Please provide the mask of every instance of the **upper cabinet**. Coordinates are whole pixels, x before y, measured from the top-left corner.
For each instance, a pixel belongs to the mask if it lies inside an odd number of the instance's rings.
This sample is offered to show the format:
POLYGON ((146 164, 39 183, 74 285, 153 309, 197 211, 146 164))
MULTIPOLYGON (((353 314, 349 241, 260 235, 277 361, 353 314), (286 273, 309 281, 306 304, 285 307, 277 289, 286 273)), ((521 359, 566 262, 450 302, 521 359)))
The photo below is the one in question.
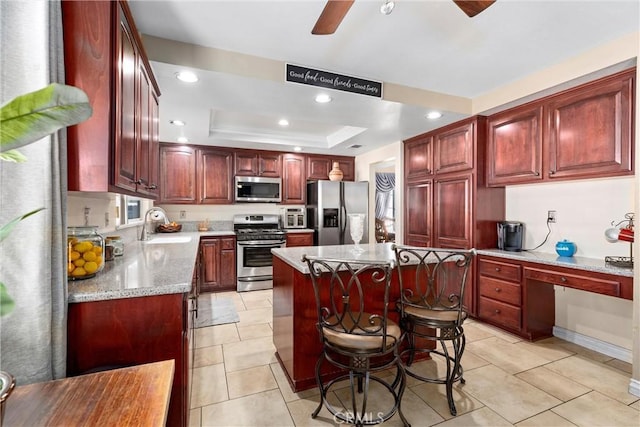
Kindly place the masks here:
POLYGON ((404 142, 404 171, 406 180, 411 181, 421 180, 433 174, 433 136, 429 134, 417 136, 404 142))
POLYGON ((160 166, 162 173, 162 179, 160 189, 160 203, 185 204, 195 204, 197 200, 196 175, 197 151, 194 147, 180 145, 162 143, 160 149, 160 166))
POLYGON ((493 115, 489 117, 487 183, 492 186, 548 181, 628 175, 633 175, 633 118, 635 68, 576 87, 543 99, 493 115))
POLYGON ((234 155, 235 163, 235 175, 244 176, 279 177, 281 177, 281 153, 265 151, 243 150, 237 150, 234 155))
POLYGON ((464 122, 458 126, 439 132, 434 135, 434 158, 433 162, 435 173, 439 174, 469 170, 473 169, 474 165, 475 143, 475 131, 476 121, 464 122))
POLYGON ((306 204, 306 179, 305 156, 299 154, 287 153, 282 155, 282 160, 283 164, 282 171, 282 204, 306 204))
POLYGON ((198 151, 197 176, 197 181, 199 188, 198 192, 199 196, 198 203, 203 204, 233 204, 234 198, 232 183, 233 175, 233 153, 222 149, 201 147, 198 151))
POLYGON ((488 124, 488 133, 487 154, 489 161, 487 171, 488 184, 499 185, 538 181, 542 179, 542 125, 543 109, 540 103, 513 109, 490 117, 488 124))
POLYGON ((325 156, 312 154, 307 156, 307 166, 306 168, 308 180, 329 180, 329 173, 333 167, 334 162, 338 163, 339 167, 343 173, 343 181, 355 181, 355 163, 353 157, 339 156, 325 156))
POLYGON ((92 118, 82 123, 68 128, 68 190, 73 191, 114 191, 154 198, 158 195, 158 99, 160 92, 126 1, 66 1, 62 4, 66 83, 83 89, 89 97, 93 110, 92 118))

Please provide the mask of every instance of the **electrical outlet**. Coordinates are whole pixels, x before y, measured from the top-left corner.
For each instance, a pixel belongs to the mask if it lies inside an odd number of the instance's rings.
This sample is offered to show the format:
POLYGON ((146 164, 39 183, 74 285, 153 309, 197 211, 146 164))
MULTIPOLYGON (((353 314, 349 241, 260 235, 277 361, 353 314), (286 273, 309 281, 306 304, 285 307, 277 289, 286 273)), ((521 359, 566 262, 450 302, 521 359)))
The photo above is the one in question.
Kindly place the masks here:
POLYGON ((186 212, 185 210, 181 210, 179 216, 180 219, 186 219, 186 212))
POLYGON ((556 211, 554 210, 549 210, 547 216, 547 223, 556 223, 556 211))
POLYGON ((109 226, 110 220, 109 213, 107 212, 105 212, 104 216, 105 216, 104 220, 105 224, 105 227, 109 226))

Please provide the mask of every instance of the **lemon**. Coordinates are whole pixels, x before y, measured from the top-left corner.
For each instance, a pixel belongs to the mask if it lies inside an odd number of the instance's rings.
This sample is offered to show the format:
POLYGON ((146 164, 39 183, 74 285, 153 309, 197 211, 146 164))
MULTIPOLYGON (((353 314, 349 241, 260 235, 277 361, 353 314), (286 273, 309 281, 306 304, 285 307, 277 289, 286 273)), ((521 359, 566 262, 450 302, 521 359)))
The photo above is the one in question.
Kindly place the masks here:
POLYGON ((76 268, 74 264, 71 262, 69 262, 68 265, 68 274, 69 274, 76 268))
POLYGON ((87 274, 84 268, 80 267, 76 267, 71 273, 72 276, 75 277, 85 276, 87 274))
POLYGON ((70 261, 74 261, 80 258, 80 253, 76 251, 71 251, 69 254, 69 259, 70 261))
POLYGON ((78 243, 72 248, 79 253, 83 253, 93 248, 93 244, 91 242, 87 241, 83 241, 78 243))
MULTIPOLYGON (((97 257, 96 253, 94 251, 90 250, 85 252, 84 252, 82 256, 85 261, 95 261, 95 260, 97 257)), ((85 268, 86 270, 86 267, 85 268)))
POLYGON ((92 250, 96 255, 101 255, 103 251, 101 246, 94 246, 92 250))
POLYGON ((95 260, 94 261, 99 267, 102 264, 103 260, 104 259, 100 256, 97 256, 95 260))
POLYGON ((84 270, 89 274, 95 273, 96 272, 98 268, 98 264, 95 264, 97 263, 93 261, 89 261, 84 264, 84 270))
POLYGON ((74 265, 77 267, 83 267, 86 261, 82 258, 78 258, 77 260, 73 261, 74 265))

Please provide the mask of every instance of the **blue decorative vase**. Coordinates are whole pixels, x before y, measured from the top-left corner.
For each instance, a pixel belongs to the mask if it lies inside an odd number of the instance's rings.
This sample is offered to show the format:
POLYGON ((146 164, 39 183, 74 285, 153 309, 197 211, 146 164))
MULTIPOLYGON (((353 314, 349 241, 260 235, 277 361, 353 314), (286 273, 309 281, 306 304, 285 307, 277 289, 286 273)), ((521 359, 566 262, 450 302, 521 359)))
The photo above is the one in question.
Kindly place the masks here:
POLYGON ((565 239, 556 243, 555 249, 558 255, 562 257, 572 257, 576 251, 576 246, 574 242, 568 241, 565 239))

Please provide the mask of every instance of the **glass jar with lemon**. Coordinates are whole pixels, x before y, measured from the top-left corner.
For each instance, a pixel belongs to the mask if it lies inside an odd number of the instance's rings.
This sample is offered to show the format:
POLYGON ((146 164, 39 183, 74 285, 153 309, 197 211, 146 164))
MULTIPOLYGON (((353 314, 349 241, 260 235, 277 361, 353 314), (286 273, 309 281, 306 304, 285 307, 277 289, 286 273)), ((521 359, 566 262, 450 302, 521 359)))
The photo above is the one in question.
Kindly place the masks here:
POLYGON ((93 277, 104 268, 104 256, 105 244, 104 239, 97 231, 97 226, 85 226, 83 227, 68 227, 68 236, 67 240, 68 252, 68 279, 71 280, 85 279, 93 277))

